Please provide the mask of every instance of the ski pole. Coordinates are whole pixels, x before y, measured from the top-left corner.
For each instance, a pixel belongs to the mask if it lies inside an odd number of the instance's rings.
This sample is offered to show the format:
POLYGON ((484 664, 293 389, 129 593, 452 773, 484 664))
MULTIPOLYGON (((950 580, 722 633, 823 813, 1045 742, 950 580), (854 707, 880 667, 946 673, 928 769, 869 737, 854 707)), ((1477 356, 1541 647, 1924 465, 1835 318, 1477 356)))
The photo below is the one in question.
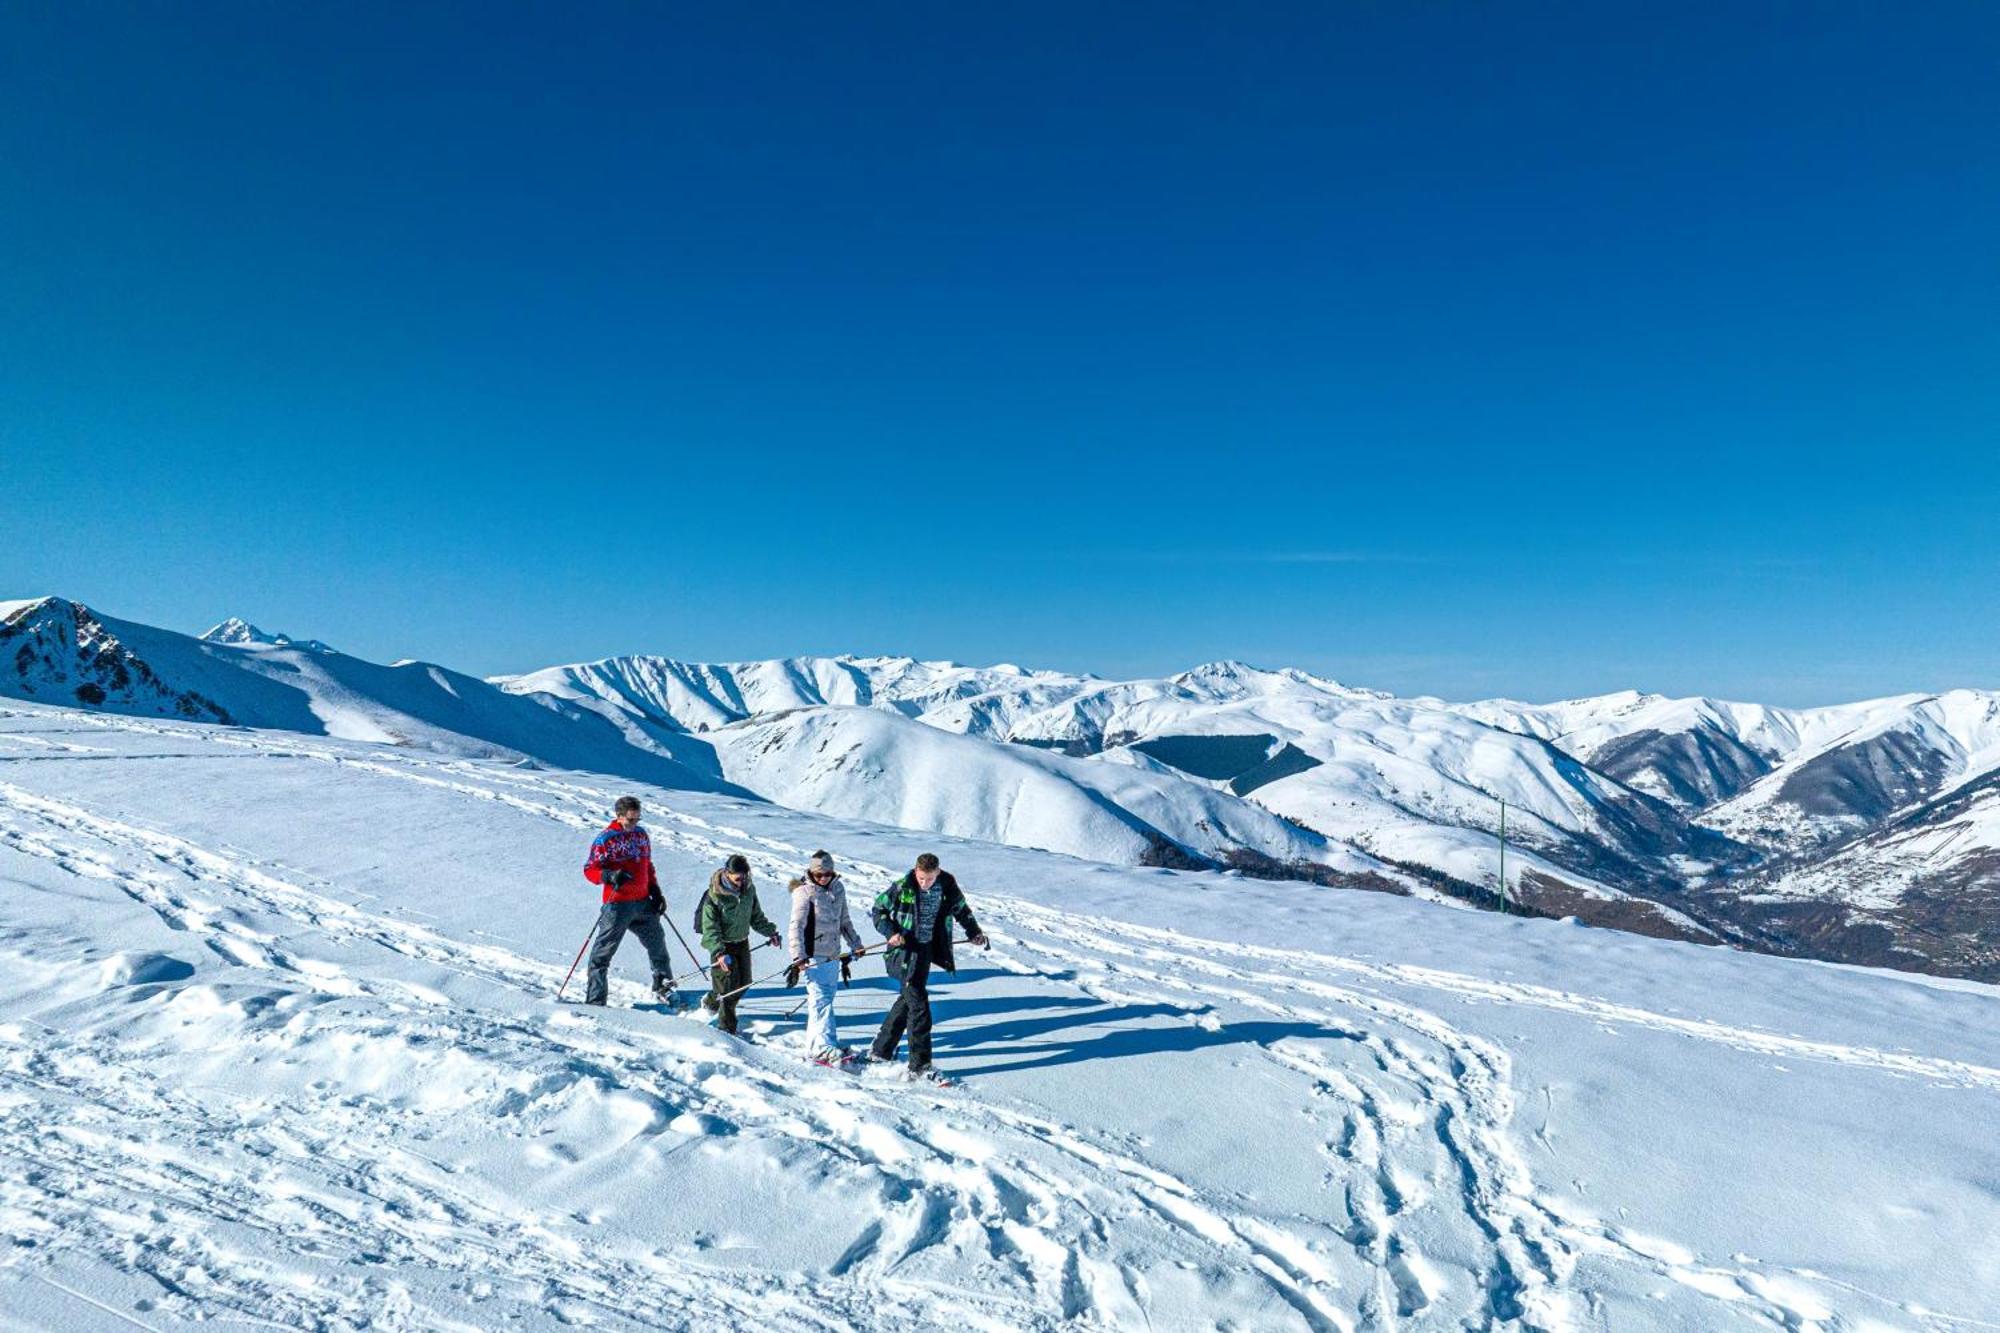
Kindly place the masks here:
MULTIPOLYGON (((692 972, 675 974, 667 978, 668 984, 677 986, 692 979, 699 974, 692 972)), ((699 975, 713 983, 712 968, 701 968, 699 975)), ((757 945, 751 952, 770 947, 768 943, 757 945)))
MULTIPOLYGON (((740 993, 756 983, 755 978, 751 981, 746 982, 730 991, 717 995, 716 999, 718 1004, 740 993)), ((768 941, 753 947, 749 952, 754 953, 771 946, 768 941)))
POLYGON ((694 952, 670 916, 663 913, 663 917, 689 957, 691 962, 695 964, 696 969, 704 978, 708 980, 708 969, 700 964, 698 956, 694 952))
POLYGON ((568 983, 596 935, 596 922, 592 927, 563 981, 559 987, 557 999, 560 1001, 568 983))
MULTIPOLYGON (((839 955, 836 961, 847 962, 865 956, 868 950, 866 946, 858 950, 839 955)), ((757 984, 757 978, 717 997, 719 1002, 741 993, 752 985, 757 984)), ((768 942, 759 945, 752 949, 752 953, 769 946, 768 942)), ((768 981, 773 978, 763 978, 768 981)))
MULTIPOLYGON (((842 979, 840 985, 844 988, 848 985, 847 968, 851 962, 864 956, 868 953, 867 946, 843 953, 832 960, 842 964, 842 979)), ((800 999, 780 1017, 788 1019, 796 1015, 805 1005, 809 996, 802 995, 800 999)))
MULTIPOLYGON (((667 978, 668 983, 675 986, 693 979, 698 975, 713 985, 712 967, 701 967, 697 961, 696 966, 698 970, 685 973, 676 973, 667 978)), ((757 945, 754 950, 770 947, 768 943, 757 945)))

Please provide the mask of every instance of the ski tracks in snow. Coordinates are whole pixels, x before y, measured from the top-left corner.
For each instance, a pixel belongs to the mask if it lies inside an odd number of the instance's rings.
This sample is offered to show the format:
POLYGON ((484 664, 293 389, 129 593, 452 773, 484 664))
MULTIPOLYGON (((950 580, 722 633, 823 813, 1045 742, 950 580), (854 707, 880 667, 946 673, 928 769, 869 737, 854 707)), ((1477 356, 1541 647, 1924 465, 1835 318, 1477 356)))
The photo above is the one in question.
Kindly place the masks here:
MULTIPOLYGON (((1129 1222, 1134 1190, 1172 1226, 1193 1262, 1218 1240, 1239 1251, 1190 1186, 1071 1127, 1018 1108, 987 1109, 974 1098, 815 1072, 662 1018, 608 1032, 598 1018, 557 1009, 544 1022, 489 1010, 452 975, 494 985, 509 1002, 547 989, 548 965, 490 946, 465 946, 412 923, 381 917, 189 841, 0 783, 0 845, 127 895, 229 969, 215 982, 180 976, 113 995, 111 1017, 78 999, 0 1033, 0 1088, 16 1105, 62 1100, 70 1127, 52 1146, 30 1130, 0 1131, 0 1195, 14 1212, 37 1219, 49 1255, 79 1253, 154 1281, 162 1309, 229 1309, 303 1327, 432 1326, 455 1299, 518 1299, 565 1319, 615 1323, 635 1308, 654 1320, 713 1311, 719 1290, 740 1320, 786 1313, 808 1327, 870 1326, 920 1292, 932 1319, 997 1329, 1090 1322, 1123 1327, 1147 1320, 1144 1277, 1092 1256, 1129 1222), (679 1254, 595 1254, 558 1222, 538 1221, 406 1145, 425 1141, 432 1116, 472 1103, 499 1122, 519 1122, 526 1153, 544 1128, 582 1114, 624 1125, 628 1143, 663 1135, 703 1141, 765 1139, 780 1155, 831 1154, 817 1169, 874 1198, 878 1214, 821 1276, 708 1268, 679 1254), (245 1103, 183 1078, 189 1064, 266 1065, 273 1094, 245 1103), (302 1276, 349 1253, 389 1274, 415 1264, 450 1275, 442 1298, 384 1277, 302 1276), (264 1162, 258 1171, 204 1165, 212 1143, 236 1143, 264 1162), (371 950, 425 965, 415 973, 370 962, 371 950), (322 1075, 288 1087, 286 1067, 322 1075), (487 1291, 505 1273, 515 1293, 487 1291)), ((1316 1328, 1353 1327, 1302 1289, 1277 1259, 1253 1257, 1316 1328)))
POLYGON ((1326 1042, 1285 1037, 1261 1047, 1262 1057, 1309 1079, 1328 1107, 1326 1186, 1347 1217, 1343 1238, 1380 1276, 1359 1307, 1366 1327, 1605 1328, 1604 1313, 1570 1281, 1581 1260, 1627 1266, 1710 1300, 1715 1320, 1802 1330, 1851 1328, 1835 1311, 1833 1293, 1926 1328, 1971 1327, 1963 1317, 1910 1309, 1814 1272, 1737 1262, 1711 1263, 1673 1241, 1636 1234, 1557 1206, 1538 1189, 1511 1129, 1517 1109, 1509 1056, 1496 1044, 1461 1031, 1431 1010, 1321 977, 1357 976, 1493 1002, 1531 1005, 1710 1041, 1754 1054, 1825 1060, 1963 1087, 2000 1088, 2000 1070, 1962 1062, 1797 1038, 1652 1012, 1540 987, 1518 986, 1432 969, 1375 965, 1335 956, 1196 940, 1185 935, 983 894, 983 910, 1026 931, 1009 943, 1047 958, 1112 1003, 1140 999, 1179 1005, 1198 1023, 1224 1008, 1243 1008, 1318 1028, 1328 1037, 1366 1050, 1366 1061, 1330 1059, 1326 1042))

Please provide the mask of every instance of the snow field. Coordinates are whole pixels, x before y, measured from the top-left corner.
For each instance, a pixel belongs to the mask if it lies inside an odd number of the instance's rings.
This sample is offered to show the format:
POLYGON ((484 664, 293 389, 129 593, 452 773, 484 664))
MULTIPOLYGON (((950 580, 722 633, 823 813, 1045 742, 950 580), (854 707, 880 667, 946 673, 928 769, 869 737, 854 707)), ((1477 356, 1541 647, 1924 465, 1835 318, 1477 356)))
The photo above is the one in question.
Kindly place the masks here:
MULTIPOLYGON (((0 958, 0 1327, 677 1327, 720 1320, 817 1328, 1982 1328, 1994 1323, 2000 1073, 1992 988, 1750 957, 1297 885, 1124 869, 808 816, 726 797, 641 789, 674 919, 685 934, 693 890, 728 851, 749 854, 771 914, 806 852, 827 845, 860 898, 929 844, 959 873, 996 945, 937 986, 939 1059, 966 1080, 951 1091, 812 1068, 793 1048, 795 991, 750 991, 748 1044, 643 1007, 637 945, 620 952, 611 1010, 551 1003, 595 907, 576 866, 622 782, 336 741, 27 707, 0 715, 0 958)), ((871 959, 840 999, 844 1040, 864 1041, 891 993, 871 959)))

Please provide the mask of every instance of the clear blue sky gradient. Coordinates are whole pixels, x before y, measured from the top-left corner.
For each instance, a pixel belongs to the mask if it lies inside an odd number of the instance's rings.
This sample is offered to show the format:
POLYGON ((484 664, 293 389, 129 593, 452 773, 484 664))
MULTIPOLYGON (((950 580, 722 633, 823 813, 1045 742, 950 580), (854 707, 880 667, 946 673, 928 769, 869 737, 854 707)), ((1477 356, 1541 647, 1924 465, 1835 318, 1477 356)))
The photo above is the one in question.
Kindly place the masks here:
POLYGON ((248 5, 12 5, 0 23, 0 597, 59 591, 120 615, 193 630, 232 612, 382 660, 413 655, 489 672, 640 650, 707 659, 858 650, 1152 674, 1227 655, 1407 692, 1544 698, 1630 687, 1807 703, 2000 679, 2000 5, 1977 4, 1075 6, 248 5))

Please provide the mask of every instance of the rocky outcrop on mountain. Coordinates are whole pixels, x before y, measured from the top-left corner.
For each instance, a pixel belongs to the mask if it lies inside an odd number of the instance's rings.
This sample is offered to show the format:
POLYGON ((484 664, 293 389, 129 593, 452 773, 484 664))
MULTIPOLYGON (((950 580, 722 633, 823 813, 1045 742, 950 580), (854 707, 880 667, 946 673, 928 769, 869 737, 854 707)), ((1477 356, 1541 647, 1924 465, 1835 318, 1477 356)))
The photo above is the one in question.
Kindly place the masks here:
POLYGON ((162 679, 154 667, 83 604, 51 597, 19 604, 0 623, 0 693, 26 699, 225 724, 234 720, 226 707, 195 689, 180 688, 162 679))

